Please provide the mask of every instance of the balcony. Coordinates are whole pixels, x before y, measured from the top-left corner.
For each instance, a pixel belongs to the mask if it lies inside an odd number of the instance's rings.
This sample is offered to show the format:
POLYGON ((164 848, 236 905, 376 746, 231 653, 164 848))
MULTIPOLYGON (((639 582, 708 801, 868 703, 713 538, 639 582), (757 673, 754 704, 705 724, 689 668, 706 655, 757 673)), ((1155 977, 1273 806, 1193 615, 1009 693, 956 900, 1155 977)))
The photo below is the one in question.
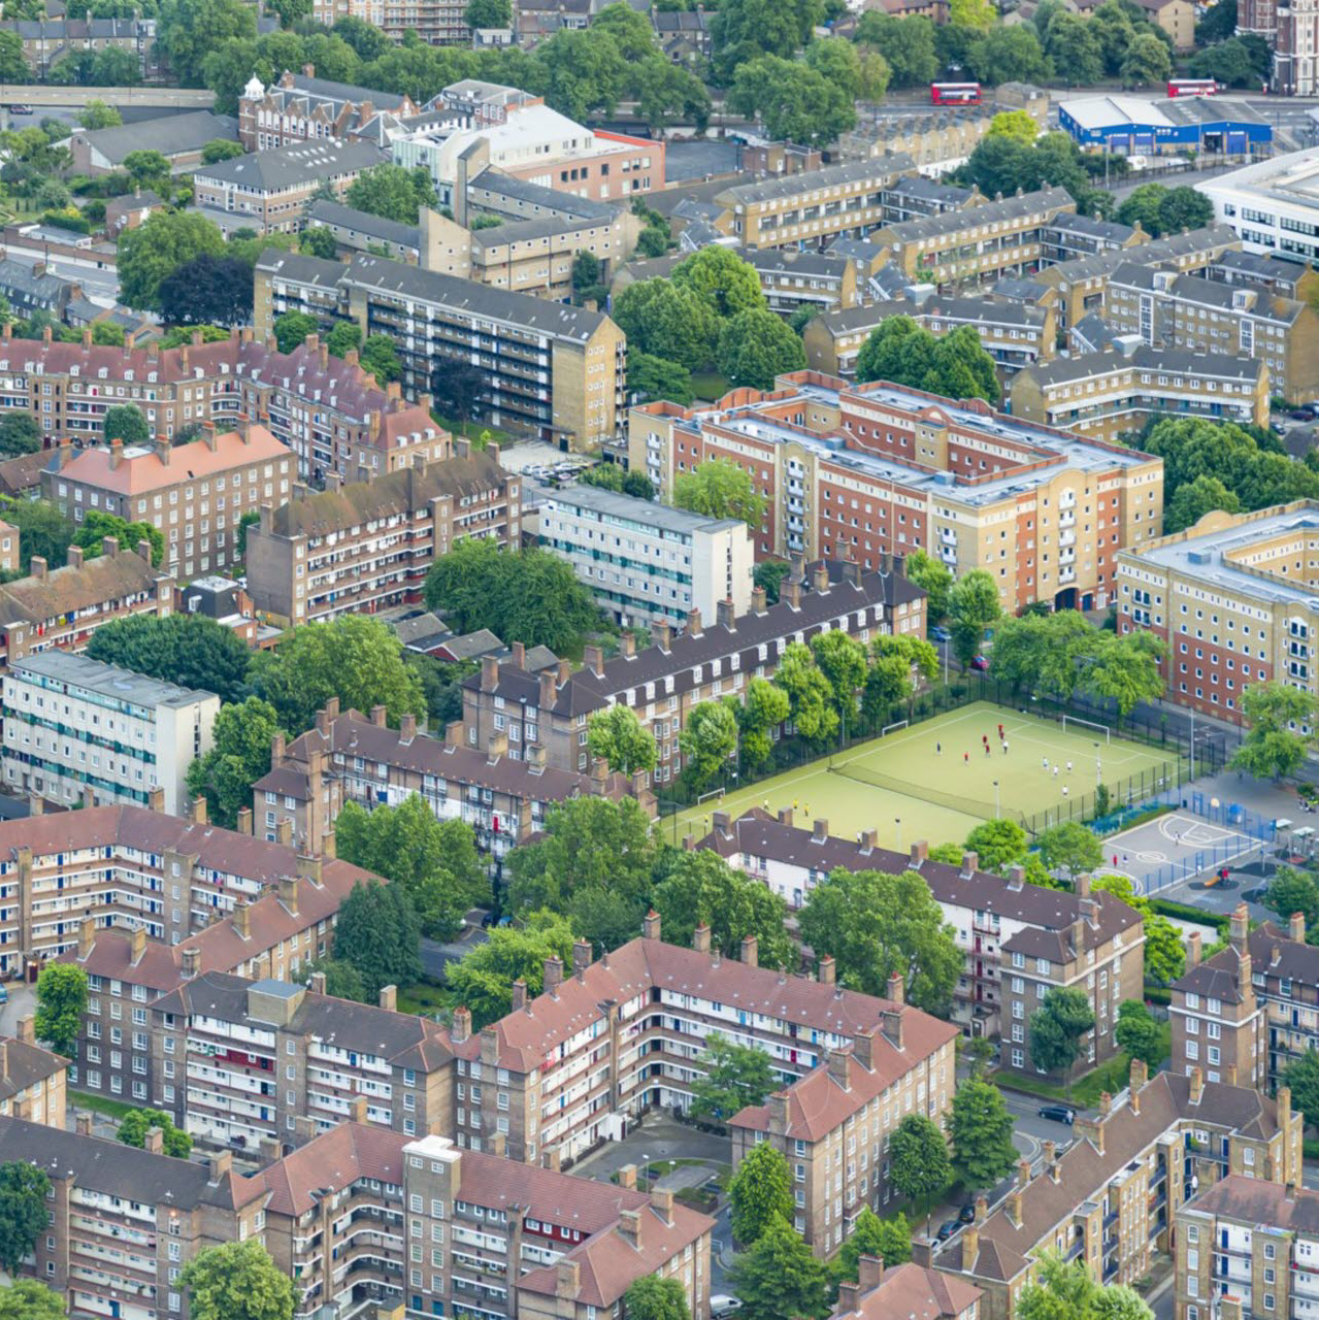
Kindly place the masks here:
POLYGON ((1078 1236, 1073 1242, 1064 1256, 1064 1262, 1071 1262, 1077 1259, 1084 1253, 1086 1244, 1084 1236, 1078 1236))

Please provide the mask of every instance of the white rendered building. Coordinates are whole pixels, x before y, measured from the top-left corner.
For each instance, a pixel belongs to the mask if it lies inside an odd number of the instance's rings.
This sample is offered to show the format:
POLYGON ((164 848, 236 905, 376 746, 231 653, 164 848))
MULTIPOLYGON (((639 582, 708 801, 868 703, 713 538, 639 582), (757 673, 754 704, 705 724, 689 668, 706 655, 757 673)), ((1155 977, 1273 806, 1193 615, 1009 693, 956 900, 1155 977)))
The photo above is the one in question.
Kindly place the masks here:
POLYGON ((1197 184, 1197 190, 1206 195, 1215 207, 1215 220, 1232 228, 1241 236, 1246 251, 1315 265, 1320 264, 1320 159, 1313 148, 1275 157, 1197 184))
POLYGON ((164 812, 183 815, 189 801, 184 777, 192 760, 210 750, 220 699, 213 693, 189 689, 53 648, 12 663, 3 678, 3 780, 6 791, 75 806, 88 797, 97 804, 151 805, 153 790, 160 788, 164 812))
POLYGON ((732 604, 733 618, 750 610, 754 565, 753 545, 747 524, 735 519, 720 520, 590 486, 580 485, 548 494, 540 506, 539 531, 543 544, 569 561, 579 579, 592 591, 598 604, 625 625, 646 626, 653 622, 683 625, 694 609, 710 625, 732 604))

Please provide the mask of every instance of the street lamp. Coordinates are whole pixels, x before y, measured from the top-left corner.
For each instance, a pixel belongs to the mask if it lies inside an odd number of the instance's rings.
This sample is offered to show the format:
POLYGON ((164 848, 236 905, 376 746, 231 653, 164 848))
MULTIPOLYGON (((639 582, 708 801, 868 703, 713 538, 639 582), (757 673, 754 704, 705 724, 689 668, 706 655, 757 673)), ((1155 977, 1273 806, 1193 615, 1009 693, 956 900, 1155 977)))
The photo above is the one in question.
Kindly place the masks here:
POLYGON ((993 785, 995 792, 995 816, 997 820, 1001 815, 1000 808, 1000 784, 998 780, 994 780, 993 785))

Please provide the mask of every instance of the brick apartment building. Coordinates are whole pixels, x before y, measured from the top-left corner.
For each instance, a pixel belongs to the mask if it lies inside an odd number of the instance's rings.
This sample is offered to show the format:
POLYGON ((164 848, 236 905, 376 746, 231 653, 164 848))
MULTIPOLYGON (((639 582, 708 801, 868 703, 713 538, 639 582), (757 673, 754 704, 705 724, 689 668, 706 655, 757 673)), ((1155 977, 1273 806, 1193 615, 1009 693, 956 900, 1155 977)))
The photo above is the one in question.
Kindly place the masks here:
POLYGON ((746 392, 721 408, 686 409, 664 402, 634 407, 629 419, 629 467, 647 474, 665 499, 670 498, 679 475, 710 459, 727 459, 745 470, 769 506, 757 542, 757 558, 769 555, 850 558, 870 570, 886 555, 921 548, 959 575, 982 568, 996 578, 1005 610, 1015 613, 1038 599, 1063 607, 1099 608, 1114 599, 1117 552, 1160 534, 1164 467, 1158 458, 995 411, 980 400, 955 401, 882 382, 860 386, 809 371, 782 375, 771 393, 746 392))
POLYGON ((153 435, 172 439, 187 428, 211 421, 220 429, 233 429, 242 415, 257 419, 297 456, 299 477, 318 483, 335 474, 343 480, 365 480, 416 460, 448 457, 448 435, 430 418, 428 394, 405 404, 396 386, 380 386, 358 366, 355 352, 335 359, 316 338, 287 354, 278 352, 269 326, 266 342, 257 342, 250 329, 234 330, 228 340, 203 344, 198 332, 190 345, 162 350, 154 340, 144 348, 92 345, 90 328, 79 343, 16 340, 0 327, 0 406, 29 412, 48 436, 99 444, 108 407, 129 403, 140 408, 153 435))
POLYGON ((213 422, 202 423, 202 438, 176 446, 163 437, 153 445, 126 445, 118 439, 103 447, 84 448, 74 456, 62 445, 42 479, 42 495, 76 526, 93 510, 115 515, 129 522, 146 522, 161 532, 165 541, 165 565, 174 576, 188 577, 226 568, 241 558, 238 542, 243 516, 273 502, 286 500, 296 476, 296 462, 290 450, 264 426, 240 420, 238 430, 219 434, 213 422))
POLYGON ((381 113, 404 119, 419 114, 419 108, 408 96, 352 86, 316 77, 315 65, 305 65, 298 74, 286 69, 268 88, 255 78, 248 82, 239 100, 239 139, 247 152, 260 152, 312 141, 342 140, 371 135, 373 123, 381 113))
MULTIPOLYGON (((0 915, 0 974, 12 978, 48 959, 79 950, 83 918, 94 915, 97 927, 141 929, 152 938, 174 946, 277 889, 282 881, 321 874, 320 858, 298 857, 288 843, 273 843, 208 824, 202 809, 190 820, 137 806, 90 806, 77 811, 0 822, 0 900, 7 900, 0 915)), ((332 858, 324 864, 327 876, 345 881, 343 892, 368 873, 332 858)))
POLYGON ((429 566, 461 539, 487 537, 502 546, 518 546, 521 532, 521 480, 501 467, 497 450, 471 452, 467 440, 459 440, 455 455, 427 465, 401 469, 369 481, 262 503, 259 522, 247 534, 248 586, 257 608, 291 625, 328 620, 350 612, 369 612, 419 600, 429 566))
POLYGON ((17 1036, 0 1036, 0 1118, 18 1118, 59 1129, 66 1125, 68 1059, 36 1045, 34 1018, 26 1015, 17 1022, 17 1036))
POLYGON ((1002 1066, 1032 1073, 1025 1037, 1027 1022, 1050 987, 1063 986, 1084 989, 1099 1026, 1085 1038, 1086 1051, 1100 1063, 1118 1052, 1113 1029, 1121 1001, 1142 996, 1144 935, 1140 915, 1108 894, 1090 891, 1089 877, 1080 877, 1072 894, 1028 884, 1017 867, 1006 877, 979 868, 976 853, 965 853, 960 865, 931 861, 925 841, 915 842, 907 855, 878 847, 873 829, 856 841, 830 836, 828 820, 816 820, 811 829, 794 826, 791 808, 776 815, 754 808, 735 820, 722 811, 712 813, 712 832, 697 843, 764 884, 796 911, 834 870, 874 870, 893 875, 915 870, 927 884, 965 960, 954 994, 951 1019, 969 1037, 998 1037, 1003 1041, 1002 1066))
POLYGON ((195 209, 230 233, 237 229, 256 229, 260 235, 273 232, 296 233, 303 228, 304 209, 318 189, 327 186, 341 199, 361 173, 389 160, 378 146, 366 141, 347 142, 332 138, 322 138, 264 150, 214 164, 198 166, 193 175, 195 209))
POLYGON ((1320 1306, 1320 1226, 1316 1190, 1235 1173, 1223 1179, 1178 1210, 1176 1217, 1175 1293, 1173 1314, 1176 1320, 1194 1320, 1217 1315, 1223 1320, 1243 1320, 1257 1316, 1277 1316, 1305 1320, 1320 1306))
POLYGON ((1238 701, 1247 685, 1277 680, 1317 694, 1316 640, 1320 633, 1316 591, 1320 562, 1320 509, 1315 501, 1301 501, 1236 516, 1213 510, 1191 528, 1144 545, 1126 548, 1119 556, 1118 632, 1122 635, 1143 628, 1167 641, 1171 656, 1164 664, 1168 700, 1235 722, 1241 722, 1238 701))
POLYGON ((630 1283, 648 1275, 676 1278, 683 1286, 694 1320, 707 1314, 712 1220, 673 1201, 671 1193, 641 1194, 628 1185, 616 1187, 512 1163, 493 1155, 457 1151, 440 1136, 408 1137, 350 1121, 247 1178, 237 1174, 226 1151, 203 1163, 165 1156, 156 1133, 144 1150, 93 1137, 88 1129, 59 1133, 19 1119, 0 1119, 0 1158, 35 1163, 53 1183, 52 1222, 27 1270, 70 1299, 74 1311, 133 1320, 183 1320, 189 1311, 180 1278, 187 1263, 207 1247, 248 1240, 259 1242, 295 1286, 294 1316, 382 1314, 419 1320, 452 1305, 500 1320, 529 1315, 544 1320, 581 1320, 616 1312, 630 1283))
POLYGON ((31 556, 29 576, 0 586, 0 670, 10 661, 53 647, 79 652, 84 649, 97 628, 116 619, 142 613, 163 617, 173 612, 174 578, 152 566, 149 545, 141 542, 136 552, 123 551, 115 538, 105 538, 101 555, 84 562, 82 548, 70 546, 65 567, 51 570, 42 556, 31 556))
POLYGON ((1231 916, 1229 947, 1201 962, 1199 936, 1188 937, 1188 971, 1171 984, 1171 1067, 1175 1072, 1203 1068, 1207 1077, 1273 1091, 1287 1067, 1320 1045, 1320 973, 1313 947, 1307 944, 1304 916, 1293 914, 1287 931, 1268 921, 1250 930, 1246 905, 1241 903, 1231 916))
POLYGON ((639 651, 625 633, 620 654, 606 662, 599 648, 588 647, 583 668, 573 672, 567 660, 539 672, 484 656, 481 671, 464 682, 464 736, 472 748, 506 747, 508 756, 525 758, 530 748, 543 747, 545 765, 584 773, 589 769, 586 726, 589 713, 616 703, 629 706, 656 738, 658 758, 651 782, 661 784, 678 775, 682 766, 678 737, 692 709, 702 702, 741 693, 754 677, 770 675, 788 645, 838 627, 864 642, 882 635, 924 635, 924 594, 906 579, 901 560, 886 563, 881 571, 864 572, 856 563, 816 563, 808 580, 786 579, 779 603, 767 607, 763 592, 754 590, 752 611, 735 619, 727 603, 712 626, 693 611, 685 631, 676 635, 667 623, 652 626, 653 645, 639 651))
POLYGON ((1167 416, 1201 418, 1260 426, 1267 425, 1271 392, 1269 369, 1264 361, 1223 354, 1138 346, 1131 353, 1091 352, 1026 368, 1014 378, 1010 392, 1013 415, 1025 420, 1076 431, 1080 435, 1119 444, 1125 435, 1139 433, 1149 419, 1167 416))
MULTIPOLYGON (((887 1156, 891 1134, 906 1114, 917 1113, 942 1126, 956 1085, 955 1026, 923 1014, 903 1014, 904 985, 898 973, 890 977, 881 1027, 859 1033, 847 1048, 826 1050, 824 1063, 760 1105, 746 1107, 731 1119, 734 1170, 757 1145, 768 1142, 784 1156, 793 1172, 794 1228, 822 1258, 837 1250, 864 1207, 884 1215, 894 1195, 887 1156)), ((829 985, 834 972, 832 959, 821 963, 824 984, 829 985)))
POLYGON ((545 765, 541 748, 517 759, 497 749, 479 750, 464 745, 461 724, 451 726, 443 740, 418 731, 414 717, 404 716, 397 731, 386 725, 383 708, 376 708, 367 716, 353 710, 341 713, 335 698, 317 716, 316 727, 286 745, 278 736, 272 752, 272 771, 253 785, 253 818, 270 838, 283 820, 292 820, 293 838, 299 848, 316 852, 345 801, 396 806, 414 794, 420 795, 439 819, 460 818, 472 827, 479 848, 498 858, 542 829, 550 807, 576 797, 606 796, 615 801, 632 792, 649 816, 654 814, 654 798, 641 781, 632 784, 597 760, 586 774, 545 765))
POLYGON ((1205 1082, 1199 1069, 1189 1077, 1163 1072, 1148 1081, 1144 1063, 1133 1060, 1128 1090, 1114 1097, 1102 1096, 1098 1117, 1075 1120, 1071 1147, 1059 1154, 1052 1141, 1045 1142, 1044 1169, 1033 1178, 1028 1161, 1020 1161, 1018 1183, 1000 1207, 987 1216, 984 1199, 978 1200, 976 1221, 961 1231, 934 1259, 940 1272, 975 1283, 984 1293, 981 1310, 984 1320, 1010 1320, 1018 1297, 1033 1280, 1040 1252, 1057 1251, 1067 1262, 1083 1261, 1092 1278, 1106 1285, 1128 1285, 1148 1274, 1156 1260, 1172 1255, 1175 1245, 1174 1221, 1185 1203, 1231 1174, 1282 1187, 1301 1182, 1302 1116, 1293 1111, 1286 1087, 1275 1102, 1248 1088, 1205 1082))

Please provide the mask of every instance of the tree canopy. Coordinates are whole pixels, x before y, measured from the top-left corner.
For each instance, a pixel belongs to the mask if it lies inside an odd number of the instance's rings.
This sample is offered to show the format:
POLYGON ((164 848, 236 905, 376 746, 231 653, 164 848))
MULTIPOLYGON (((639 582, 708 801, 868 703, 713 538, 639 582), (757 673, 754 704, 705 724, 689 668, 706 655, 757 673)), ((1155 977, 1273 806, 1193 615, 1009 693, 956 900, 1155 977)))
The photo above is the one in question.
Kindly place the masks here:
POLYGON ((47 1043, 57 1053, 70 1057, 75 1057, 77 1039, 88 998, 88 978, 83 968, 75 964, 47 962, 40 971, 36 987, 36 1009, 34 1027, 37 1038, 47 1043))
POLYGON ((1232 768, 1249 773, 1254 777, 1278 780, 1299 770, 1316 745, 1314 700, 1306 691, 1276 680, 1246 687, 1239 697, 1239 708, 1248 725, 1248 733, 1230 762, 1232 768))
POLYGON ((793 1213, 792 1180, 790 1167, 781 1152, 768 1143, 759 1143, 751 1148, 737 1166, 729 1185, 732 1230, 735 1241, 747 1245, 755 1243, 772 1223, 793 1213))
POLYGON ((708 1117, 718 1121, 730 1119, 746 1106, 762 1104, 776 1085, 769 1054, 757 1047, 740 1045, 717 1032, 707 1037, 706 1048, 699 1060, 703 1071, 692 1084, 691 1114, 695 1117, 708 1117))
POLYGON ((48 1226, 47 1197, 51 1190, 50 1180, 45 1171, 26 1161, 16 1161, 0 1165, 0 1264, 11 1276, 16 1275, 25 1257, 29 1255, 48 1226))
POLYGON ((282 732, 278 713, 268 702, 256 697, 249 697, 242 701, 222 705, 212 726, 212 746, 192 762, 187 771, 187 788, 192 795, 206 797, 209 820, 230 830, 236 827, 239 810, 252 807, 252 785, 271 770, 272 738, 282 732))
POLYGON ((258 1237, 202 1249, 184 1267, 180 1282, 188 1290, 189 1312, 193 1320, 292 1320, 296 1297, 292 1279, 274 1264, 258 1237))
POLYGON ((90 658, 129 669, 188 688, 214 692, 225 704, 239 700, 243 691, 252 652, 234 631, 200 614, 176 613, 163 617, 141 613, 112 621, 95 630, 85 652, 90 658))
POLYGON ((491 929, 489 942, 474 947, 456 963, 450 964, 446 979, 453 999, 471 1012, 475 1030, 508 1014, 511 1010, 514 981, 524 981, 528 1000, 542 993, 544 986, 544 967, 547 959, 558 958, 563 968, 572 969, 574 935, 569 922, 561 916, 548 912, 535 912, 519 925, 491 929))
POLYGON ((387 985, 408 986, 420 979, 421 965, 419 950, 421 923, 404 886, 373 881, 356 883, 339 910, 334 935, 333 958, 352 966, 358 974, 368 1002, 376 1002, 381 989, 387 985))
POLYGON ((735 518, 747 523, 754 535, 761 530, 765 515, 766 498, 757 491, 748 473, 733 462, 723 459, 705 461, 689 472, 680 474, 674 484, 673 500, 676 506, 717 519, 735 518))
POLYGON ((993 404, 1000 402, 1001 393, 993 359, 981 346, 976 329, 966 325, 938 338, 905 315, 888 316, 870 334, 858 353, 856 371, 858 382, 883 381, 905 385, 951 399, 982 398, 993 404))

